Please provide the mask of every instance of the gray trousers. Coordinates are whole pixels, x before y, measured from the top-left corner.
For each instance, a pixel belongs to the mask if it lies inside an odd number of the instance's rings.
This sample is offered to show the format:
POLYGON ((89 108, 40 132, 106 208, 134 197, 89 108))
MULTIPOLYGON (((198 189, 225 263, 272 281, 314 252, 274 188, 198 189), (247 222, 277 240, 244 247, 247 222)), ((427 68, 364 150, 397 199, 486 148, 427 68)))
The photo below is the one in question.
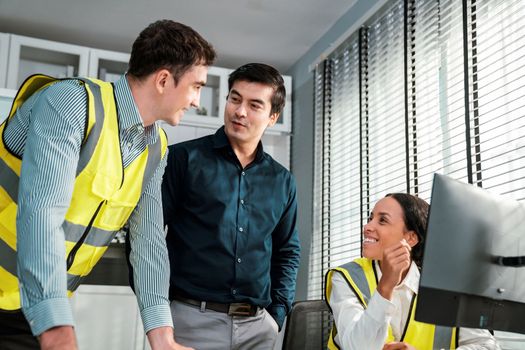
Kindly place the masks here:
POLYGON ((199 307, 190 305, 177 301, 171 301, 171 309, 175 332, 175 340, 182 345, 192 347, 196 350, 260 350, 269 350, 273 349, 278 333, 278 326, 272 316, 264 309, 258 311, 256 315, 251 317, 237 316, 231 316, 227 314, 207 309, 202 312, 199 307))

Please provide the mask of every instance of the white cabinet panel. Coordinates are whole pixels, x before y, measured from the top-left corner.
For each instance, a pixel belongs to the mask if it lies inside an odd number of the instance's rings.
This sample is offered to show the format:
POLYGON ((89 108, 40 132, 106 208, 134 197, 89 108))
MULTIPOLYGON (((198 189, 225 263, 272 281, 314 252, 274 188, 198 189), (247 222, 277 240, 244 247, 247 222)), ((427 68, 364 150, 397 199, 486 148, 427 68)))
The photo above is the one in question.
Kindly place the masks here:
POLYGON ((89 48, 80 46, 62 43, 40 39, 16 35, 11 35, 10 37, 8 66, 7 71, 7 88, 13 89, 17 89, 26 78, 31 75, 37 73, 46 74, 58 78, 62 78, 74 76, 85 76, 88 70, 89 48))
POLYGON ((9 113, 11 106, 13 100, 16 94, 16 90, 13 90, 0 88, 0 123, 4 121, 7 117, 9 113))
POLYGON ((118 286, 86 285, 81 285, 77 291, 71 299, 71 303, 76 324, 75 328, 80 350, 101 349, 124 350, 144 350, 146 339, 144 333, 136 298, 130 287, 118 286))
POLYGON ((190 126, 181 125, 175 126, 171 126, 167 123, 161 122, 161 126, 166 133, 168 141, 168 145, 178 143, 196 138, 196 127, 190 126))
POLYGON ((96 49, 91 49, 89 55, 89 63, 88 76, 111 82, 115 82, 119 77, 127 71, 130 54, 96 49))
POLYGON ((525 349, 525 335, 523 334, 511 333, 509 332, 495 331, 494 334, 502 350, 521 350, 525 349))
POLYGON ((162 123, 161 125, 167 135, 168 139, 168 145, 174 144, 202 137, 207 135, 214 134, 218 128, 212 127, 200 127, 185 125, 170 126, 170 125, 166 123, 162 123))
POLYGON ((219 127, 215 128, 209 128, 200 127, 196 128, 196 133, 195 137, 198 138, 216 133, 216 132, 219 127))
POLYGON ((199 109, 192 109, 186 112, 180 123, 182 125, 188 125, 212 128, 219 128, 223 123, 223 115, 226 102, 226 97, 228 93, 228 86, 227 84, 228 76, 231 70, 217 67, 209 67, 206 86, 202 88, 199 109))
MULTIPOLYGON (((97 49, 17 35, 0 33, 0 88, 17 89, 24 80, 29 76, 36 73, 41 73, 60 78, 75 76, 86 76, 93 77, 108 81, 114 81, 127 70, 130 54, 97 49)), ((201 91, 200 105, 198 109, 188 111, 180 123, 184 126, 201 127, 215 129, 223 125, 223 117, 228 91, 228 78, 233 69, 210 66, 208 72, 207 84, 201 91)), ((275 125, 267 130, 267 134, 289 134, 291 130, 292 77, 288 76, 283 76, 287 93, 284 111, 275 125)))
POLYGON ((278 135, 266 133, 263 137, 262 140, 264 151, 269 154, 278 162, 286 168, 290 169, 290 135, 278 135))
POLYGON ((10 35, 6 33, 0 33, 0 88, 5 88, 6 84, 7 74, 7 67, 9 47, 9 43, 10 35))

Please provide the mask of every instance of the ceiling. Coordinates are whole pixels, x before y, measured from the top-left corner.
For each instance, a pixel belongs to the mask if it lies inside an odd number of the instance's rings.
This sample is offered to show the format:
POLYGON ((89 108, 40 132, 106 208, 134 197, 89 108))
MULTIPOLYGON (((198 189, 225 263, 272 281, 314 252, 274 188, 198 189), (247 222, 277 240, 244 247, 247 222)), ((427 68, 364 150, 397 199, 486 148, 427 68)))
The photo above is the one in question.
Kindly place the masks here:
POLYGON ((167 18, 187 24, 195 29, 217 49, 218 57, 215 65, 230 68, 234 68, 244 63, 256 61, 270 64, 285 72, 344 14, 354 5, 357 0, 192 0, 188 1, 148 0, 0 0, 0 31, 115 51, 129 52, 134 39, 142 29, 155 20, 167 18))

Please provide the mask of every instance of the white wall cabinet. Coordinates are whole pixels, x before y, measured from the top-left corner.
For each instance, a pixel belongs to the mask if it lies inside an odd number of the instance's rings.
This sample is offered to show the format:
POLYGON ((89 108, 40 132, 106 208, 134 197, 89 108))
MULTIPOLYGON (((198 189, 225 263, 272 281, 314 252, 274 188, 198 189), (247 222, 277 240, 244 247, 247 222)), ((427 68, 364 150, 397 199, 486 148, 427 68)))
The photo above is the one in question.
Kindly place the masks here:
POLYGON ((181 125, 198 126, 209 128, 217 128, 223 124, 223 115, 228 90, 227 80, 231 70, 217 67, 209 67, 206 86, 202 88, 201 92, 200 105, 197 110, 191 109, 186 112, 180 123, 181 125))
POLYGON ((142 350, 146 348, 147 337, 145 336, 136 298, 130 287, 124 286, 81 285, 70 300, 76 325, 75 329, 80 350, 101 349, 124 350, 142 350))
POLYGON ((7 117, 9 113, 12 103, 13 100, 16 94, 16 90, 15 90, 0 88, 0 123, 4 121, 7 117))
MULTIPOLYGON (((198 110, 192 109, 186 112, 181 124, 189 126, 209 128, 214 128, 222 125, 222 112, 224 109, 227 93, 227 78, 231 70, 217 67, 209 67, 206 86, 202 88, 201 95, 200 106, 198 110)), ((125 53, 95 49, 91 49, 89 55, 89 65, 88 76, 98 78, 102 80, 113 82, 126 72, 130 55, 125 53)))
MULTIPOLYGON (((185 125, 181 121, 181 124, 177 126, 171 126, 165 123, 161 123, 162 127, 166 132, 168 139, 168 144, 172 144, 194 139, 215 133, 220 126, 216 125, 211 125, 206 127, 200 126, 185 125)), ((263 136, 262 140, 264 151, 272 156, 278 162, 288 169, 290 168, 290 160, 289 156, 290 144, 290 135, 286 134, 277 134, 266 132, 263 136)), ((183 119, 183 120, 189 116, 185 115, 183 119)))
POLYGON ((89 48, 75 45, 62 43, 12 34, 10 37, 6 87, 10 89, 17 89, 26 78, 31 75, 37 73, 42 73, 56 77, 61 78, 76 76, 86 76, 88 72, 89 48))
POLYGON ((100 79, 106 81, 115 82, 127 70, 130 54, 98 49, 91 49, 89 53, 89 63, 88 76, 100 79))
MULTIPOLYGON (((227 93, 227 83, 228 75, 232 70, 213 66, 209 67, 206 86, 202 89, 199 109, 191 109, 186 112, 181 125, 209 128, 215 128, 222 125, 222 112, 224 109, 227 93)), ((130 55, 123 53, 104 50, 90 49, 88 76, 98 78, 102 80, 113 82, 126 72, 130 55)))
MULTIPOLYGON (((41 73, 60 78, 75 76, 88 76, 114 82, 126 71, 130 55, 126 53, 97 49, 17 35, 12 34, 0 33, 0 88, 17 89, 28 76, 37 73, 41 73)), ((228 90, 228 77, 232 70, 213 66, 209 68, 207 82, 201 93, 200 107, 196 110, 188 110, 180 125, 209 128, 219 128, 223 123, 223 116, 228 90)), ((287 92, 285 109, 275 125, 267 130, 267 134, 289 134, 291 130, 291 108, 292 100, 291 95, 292 85, 290 76, 283 76, 287 92)))
POLYGON ((6 33, 0 33, 0 88, 4 88, 6 86, 7 72, 8 55, 9 49, 9 43, 10 35, 6 33))

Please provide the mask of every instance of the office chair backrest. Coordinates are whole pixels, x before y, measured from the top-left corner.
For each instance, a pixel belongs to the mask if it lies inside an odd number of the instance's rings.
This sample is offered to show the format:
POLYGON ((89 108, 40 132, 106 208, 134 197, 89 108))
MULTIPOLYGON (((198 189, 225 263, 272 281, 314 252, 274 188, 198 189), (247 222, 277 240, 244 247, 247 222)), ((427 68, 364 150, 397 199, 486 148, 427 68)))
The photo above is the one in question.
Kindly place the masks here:
POLYGON ((324 300, 310 300, 308 301, 299 301, 294 303, 290 314, 287 320, 283 346, 283 350, 314 350, 325 349, 332 324, 332 317, 328 308, 324 300))

